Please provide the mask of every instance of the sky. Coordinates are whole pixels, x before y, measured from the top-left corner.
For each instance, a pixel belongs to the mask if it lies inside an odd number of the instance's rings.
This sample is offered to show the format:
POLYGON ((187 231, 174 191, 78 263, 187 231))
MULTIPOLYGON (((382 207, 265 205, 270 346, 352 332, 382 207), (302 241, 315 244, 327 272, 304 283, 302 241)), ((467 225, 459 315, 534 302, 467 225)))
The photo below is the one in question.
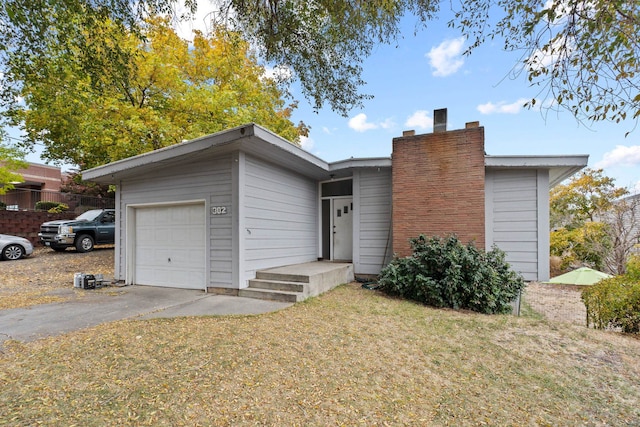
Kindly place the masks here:
MULTIPOLYGON (((363 78, 367 83, 361 91, 374 96, 372 100, 366 100, 362 108, 353 110, 345 117, 331 111, 328 106, 316 113, 295 84, 291 92, 300 102, 292 117, 294 123, 302 121, 311 128, 309 136, 301 141, 304 149, 329 162, 355 157, 387 157, 391 155, 392 138, 402 135, 403 130, 415 130, 417 134, 432 132, 433 109, 448 108, 448 130, 464 128, 466 122, 479 121, 485 132, 485 151, 490 155, 563 155, 588 154, 590 168, 603 168, 606 175, 616 179, 616 185, 640 193, 640 132, 631 121, 619 124, 604 122, 581 124, 567 111, 525 109, 522 104, 539 94, 539 88, 531 87, 525 74, 513 76, 512 71, 520 58, 518 53, 504 52, 499 41, 483 45, 469 56, 462 56, 467 44, 457 30, 448 28, 446 17, 430 22, 427 28, 414 33, 416 20, 408 16, 402 23, 403 36, 395 45, 379 45, 363 65, 363 78)), ((182 35, 187 38, 191 28, 206 30, 204 16, 209 12, 206 1, 199 4, 200 9, 193 22, 179 28, 182 35)), ((28 161, 40 161, 32 156, 28 161)))

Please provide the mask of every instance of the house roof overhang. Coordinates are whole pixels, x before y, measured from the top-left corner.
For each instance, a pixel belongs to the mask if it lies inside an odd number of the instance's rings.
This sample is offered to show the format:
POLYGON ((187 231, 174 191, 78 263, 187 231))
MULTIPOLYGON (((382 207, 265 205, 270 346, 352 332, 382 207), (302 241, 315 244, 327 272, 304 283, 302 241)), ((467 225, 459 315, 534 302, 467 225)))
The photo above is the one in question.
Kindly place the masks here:
POLYGON ((552 188, 582 169, 588 165, 588 155, 583 154, 581 155, 565 155, 543 156, 485 156, 485 168, 490 169, 545 169, 549 170, 549 187, 552 188))
MULTIPOLYGON (((237 151, 243 151, 273 163, 287 168, 318 181, 350 176, 355 168, 392 168, 392 161, 391 157, 363 158, 352 158, 329 163, 293 144, 274 133, 254 123, 241 126, 174 145, 83 171, 83 179, 104 184, 115 184, 121 180, 158 170, 170 165, 187 165, 196 159, 211 158, 237 151)), ((548 169, 550 174, 550 188, 587 166, 588 155, 565 155, 563 156, 485 156, 485 167, 489 169, 520 169, 524 168, 541 169, 548 169)))
POLYGON ((139 175, 171 165, 187 164, 195 159, 218 156, 239 150, 249 152, 258 157, 286 167, 307 176, 317 179, 329 179, 329 167, 328 163, 262 127, 252 123, 181 143, 83 171, 83 179, 106 184, 114 184, 120 180, 139 175))

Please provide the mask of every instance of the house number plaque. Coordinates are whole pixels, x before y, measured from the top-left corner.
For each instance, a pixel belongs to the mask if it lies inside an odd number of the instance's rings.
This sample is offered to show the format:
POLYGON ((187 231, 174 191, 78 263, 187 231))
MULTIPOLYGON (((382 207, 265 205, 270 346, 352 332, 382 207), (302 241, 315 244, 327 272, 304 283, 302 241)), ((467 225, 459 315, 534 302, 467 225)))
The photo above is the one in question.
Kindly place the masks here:
POLYGON ((223 215, 227 214, 227 207, 225 206, 212 206, 211 209, 211 214, 214 215, 223 215))

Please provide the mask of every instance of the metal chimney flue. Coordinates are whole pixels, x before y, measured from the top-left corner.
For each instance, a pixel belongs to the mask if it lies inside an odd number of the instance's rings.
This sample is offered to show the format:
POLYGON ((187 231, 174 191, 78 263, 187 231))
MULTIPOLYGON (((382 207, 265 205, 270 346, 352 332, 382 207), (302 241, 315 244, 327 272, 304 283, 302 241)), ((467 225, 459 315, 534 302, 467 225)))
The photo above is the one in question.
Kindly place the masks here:
POLYGON ((447 108, 439 109, 434 110, 434 120, 433 118, 434 123, 433 127, 434 133, 439 132, 446 132, 447 128, 447 108))

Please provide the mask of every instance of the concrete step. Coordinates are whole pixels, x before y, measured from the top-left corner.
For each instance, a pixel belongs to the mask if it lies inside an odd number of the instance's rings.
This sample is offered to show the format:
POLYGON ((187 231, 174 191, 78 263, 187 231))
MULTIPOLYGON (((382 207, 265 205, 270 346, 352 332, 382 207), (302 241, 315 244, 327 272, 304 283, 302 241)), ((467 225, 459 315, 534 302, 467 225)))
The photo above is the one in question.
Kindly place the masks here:
POLYGON ((249 282, 249 288, 255 288, 259 289, 272 290, 293 292, 300 293, 304 293, 305 289, 305 286, 308 286, 308 283, 304 283, 296 282, 273 280, 257 279, 250 279, 249 282))
POLYGON ((288 302, 294 303, 300 301, 304 300, 302 293, 283 291, 276 291, 264 289, 254 288, 245 288, 238 291, 238 296, 243 297, 275 301, 288 302))
POLYGON ((292 282, 309 283, 309 274, 297 274, 277 272, 267 271, 256 271, 256 279, 287 282, 292 282))

